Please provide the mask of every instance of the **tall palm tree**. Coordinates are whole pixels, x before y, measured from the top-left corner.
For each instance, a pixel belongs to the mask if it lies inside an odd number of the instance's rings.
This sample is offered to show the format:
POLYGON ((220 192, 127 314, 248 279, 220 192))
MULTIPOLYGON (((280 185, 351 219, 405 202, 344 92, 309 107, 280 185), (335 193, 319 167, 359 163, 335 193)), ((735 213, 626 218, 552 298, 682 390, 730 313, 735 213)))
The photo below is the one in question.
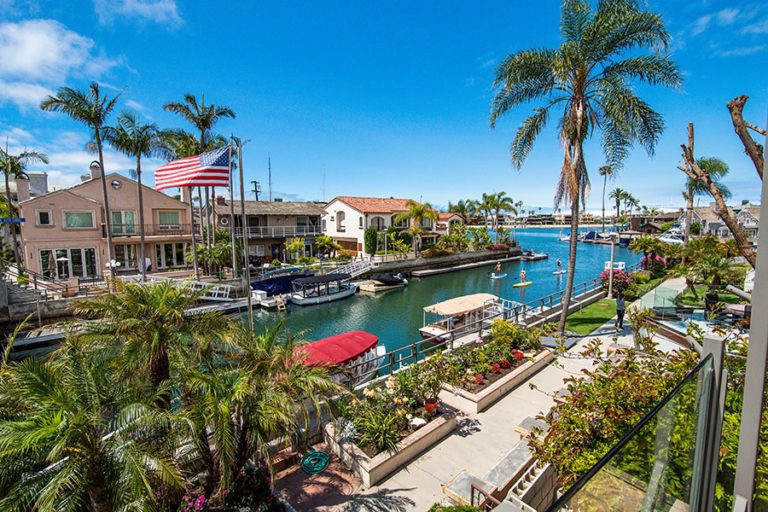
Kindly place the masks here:
POLYGON ((628 193, 622 189, 617 187, 609 193, 609 197, 615 201, 616 214, 615 225, 618 223, 618 219, 621 215, 621 205, 625 198, 628 193))
POLYGON ((438 219, 439 213, 427 202, 423 203, 413 200, 408 200, 407 204, 408 210, 399 214, 395 218, 395 222, 398 223, 408 220, 410 222, 413 239, 412 243, 415 257, 418 255, 421 239, 421 226, 425 220, 434 222, 438 219))
MULTIPOLYGON (((174 286, 171 282, 164 281, 156 283, 116 283, 116 292, 95 298, 79 301, 74 307, 75 316, 87 319, 98 319, 98 322, 81 322, 81 329, 95 342, 105 347, 117 347, 121 355, 120 364, 126 374, 140 384, 148 380, 152 390, 160 389, 171 376, 171 354, 189 350, 199 351, 201 342, 226 325, 226 320, 217 315, 187 315, 184 311, 196 304, 200 295, 188 289, 174 286)), ((167 406, 170 397, 163 393, 162 399, 167 406)))
MULTIPOLYGON (((49 160, 46 154, 32 150, 30 151, 26 150, 17 155, 13 155, 9 154, 6 142, 6 151, 0 150, 0 163, 4 177, 5 185, 5 191, 9 209, 12 209, 12 204, 9 181, 11 177, 15 180, 24 179, 30 179, 25 170, 29 164, 36 163, 41 163, 48 164, 49 160)), ((16 225, 12 224, 10 229, 12 234, 14 256, 17 267, 21 264, 21 257, 18 246, 16 225)), ((18 182, 17 184, 17 194, 18 192, 18 182)))
POLYGON ((173 460, 173 445, 169 436, 159 435, 170 427, 169 415, 153 405, 152 397, 142 399, 122 379, 114 379, 108 361, 77 338, 66 340, 53 359, 29 358, 4 370, 0 388, 0 408, 5 411, 0 420, 0 509, 11 511, 37 510, 41 512, 80 511, 108 512, 126 510, 157 510, 154 482, 170 490, 181 489, 181 475, 173 460))
MULTIPOLYGON (((115 108, 119 95, 111 98, 101 94, 99 83, 93 81, 86 92, 68 87, 61 87, 55 96, 50 95, 40 103, 40 108, 45 111, 63 112, 73 119, 86 125, 92 130, 95 144, 98 154, 98 160, 101 170, 101 180, 105 214, 105 219, 108 250, 108 258, 111 263, 114 259, 114 248, 112 242, 111 215, 106 180, 106 173, 103 156, 102 129, 106 124, 108 117, 115 108)), ((114 268, 110 263, 110 271, 114 276, 114 268)))
MULTIPOLYGON (((222 119, 227 118, 233 119, 237 116, 231 107, 211 104, 206 105, 204 94, 199 102, 193 94, 187 92, 181 102, 167 102, 163 108, 167 111, 179 115, 199 131, 199 153, 213 149, 216 137, 212 132, 214 126, 222 119)), ((209 187, 205 187, 206 191, 206 208, 210 206, 209 195, 209 187)), ((211 221, 208 217, 208 232, 212 232, 211 221)), ((202 220, 202 198, 201 200, 201 222, 202 220)))
POLYGON ((128 156, 135 158, 138 200, 140 247, 140 261, 142 280, 146 282, 146 258, 145 235, 142 182, 141 175, 141 157, 157 157, 171 159, 173 155, 164 142, 156 124, 142 124, 135 113, 123 112, 118 117, 116 126, 103 128, 103 139, 120 152, 128 156))
MULTIPOLYGON (((666 49, 671 38, 660 15, 641 8, 635 0, 602 0, 594 11, 589 0, 563 0, 561 14, 561 33, 563 41, 559 48, 524 50, 509 56, 498 66, 494 83, 496 94, 491 108, 490 121, 492 128, 500 117, 520 105, 536 100, 544 100, 518 129, 511 146, 511 157, 514 167, 521 167, 553 110, 564 113, 558 120, 558 137, 563 148, 564 158, 555 197, 555 207, 565 200, 571 204, 571 226, 569 267, 575 269, 580 204, 584 204, 589 190, 589 178, 583 152, 583 144, 587 137, 598 130, 602 132, 601 144, 608 164, 618 171, 634 142, 639 142, 651 154, 664 126, 662 117, 633 92, 633 82, 679 87, 681 76, 675 64, 663 53, 641 54, 642 49, 666 49)), ((568 313, 575 272, 571 271, 568 275, 559 328, 563 334, 568 313)))
POLYGON ((468 223, 471 213, 472 207, 471 200, 460 200, 454 204, 449 201, 448 206, 448 211, 457 215, 460 216, 465 223, 468 223))
POLYGON ((499 216, 502 211, 510 211, 516 213, 514 200, 502 191, 493 194, 489 194, 487 198, 487 204, 493 216, 493 226, 495 237, 495 242, 498 242, 498 234, 499 216))
POLYGON ((609 165, 604 165, 599 168, 599 172, 600 176, 603 176, 604 180, 602 195, 602 231, 605 232, 605 196, 607 181, 608 177, 613 175, 613 168, 609 165))

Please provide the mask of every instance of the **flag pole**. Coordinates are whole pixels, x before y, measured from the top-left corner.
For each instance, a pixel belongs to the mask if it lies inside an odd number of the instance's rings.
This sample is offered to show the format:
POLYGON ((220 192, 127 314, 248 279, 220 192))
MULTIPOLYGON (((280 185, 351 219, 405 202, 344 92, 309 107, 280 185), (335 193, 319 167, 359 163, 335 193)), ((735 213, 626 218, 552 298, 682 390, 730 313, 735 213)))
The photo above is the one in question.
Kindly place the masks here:
POLYGON ((236 138, 237 144, 237 150, 238 166, 240 186, 241 219, 243 232, 243 277, 247 296, 248 318, 248 327, 251 332, 253 331, 253 310, 250 283, 250 275, 248 257, 248 245, 247 218, 245 206, 245 191, 243 177, 242 142, 240 138, 236 138))
POLYGON ((230 225, 230 238, 232 258, 232 264, 233 278, 238 275, 238 270, 236 246, 235 226, 234 203, 234 179, 232 161, 232 146, 230 143, 229 148, 229 181, 230 179, 229 188, 230 225))
MULTIPOLYGON (((193 266, 195 278, 196 282, 200 280, 197 251, 196 246, 196 236, 194 223, 194 219, 193 192, 193 187, 188 187, 190 202, 190 214, 191 218, 190 222, 191 228, 192 244, 193 266)), ((202 217, 201 220, 202 223, 202 217)))

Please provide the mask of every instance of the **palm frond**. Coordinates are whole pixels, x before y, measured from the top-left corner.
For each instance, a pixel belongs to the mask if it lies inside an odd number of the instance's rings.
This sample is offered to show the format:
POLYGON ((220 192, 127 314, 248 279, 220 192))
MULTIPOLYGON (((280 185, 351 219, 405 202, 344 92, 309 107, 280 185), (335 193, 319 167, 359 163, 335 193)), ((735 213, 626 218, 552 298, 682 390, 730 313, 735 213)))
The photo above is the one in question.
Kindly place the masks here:
POLYGON ((510 147, 510 153, 513 165, 517 168, 521 168, 526 158, 532 149, 536 138, 546 125, 548 118, 549 108, 537 108, 532 115, 525 119, 517 131, 510 147))

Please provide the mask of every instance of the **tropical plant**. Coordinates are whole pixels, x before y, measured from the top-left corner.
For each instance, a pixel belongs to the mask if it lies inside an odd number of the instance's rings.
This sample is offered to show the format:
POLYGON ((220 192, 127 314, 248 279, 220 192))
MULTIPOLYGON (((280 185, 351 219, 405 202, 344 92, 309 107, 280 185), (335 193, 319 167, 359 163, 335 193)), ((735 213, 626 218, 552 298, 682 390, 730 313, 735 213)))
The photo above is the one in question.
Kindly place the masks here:
POLYGON ((468 223, 476 211, 476 201, 469 199, 465 200, 460 200, 454 204, 449 201, 448 206, 448 211, 457 215, 461 217, 464 223, 468 223))
MULTIPOLYGON (((8 205, 9 213, 13 210, 11 198, 10 186, 9 182, 12 177, 17 183, 17 195, 18 193, 18 180, 23 179, 29 179, 26 170, 28 165, 35 163, 49 164, 48 156, 41 152, 30 150, 26 150, 17 155, 12 155, 8 153, 6 147, 6 151, 0 150, 0 163, 4 177, 5 186, 6 200, 8 205)), ((17 226, 11 223, 10 228, 12 235, 13 250, 15 262, 17 266, 21 265, 22 260, 19 250, 17 238, 17 226)))
MULTIPOLYGON (((514 167, 521 167, 554 108, 564 113, 558 120, 558 137, 563 147, 564 159, 555 197, 556 208, 563 200, 571 202, 571 226, 569 268, 575 268, 580 204, 584 203, 589 190, 589 178, 583 152, 585 138, 598 130, 602 132, 601 144, 607 164, 618 172, 633 143, 639 143, 651 154, 664 127, 663 118, 633 91, 632 82, 678 87, 682 80, 678 69, 668 56, 658 51, 643 55, 642 49, 665 50, 671 38, 664 26, 661 15, 643 9, 634 0, 607 0, 599 2, 595 11, 587 0, 565 0, 562 5, 561 20, 562 45, 557 48, 523 50, 506 58, 497 69, 494 85, 496 92, 491 109, 490 122, 493 127, 500 117, 520 105, 539 99, 545 100, 520 126, 511 145, 511 156, 514 167)), ((563 334, 572 292, 574 273, 569 272, 567 281, 559 329, 563 334)))
POLYGON ((609 176, 613 176, 613 168, 609 165, 604 165, 599 168, 599 173, 604 179, 602 194, 602 215, 601 219, 602 225, 602 231, 605 232, 605 194, 606 190, 607 180, 609 176))
POLYGON ((73 338, 64 342, 55 357, 48 359, 29 358, 7 370, 0 382, 0 407, 5 413, 0 420, 0 484, 3 489, 0 509, 11 511, 38 510, 42 512, 91 510, 97 512, 125 510, 155 510, 156 501, 155 488, 179 489, 183 486, 180 472, 173 459, 174 437, 168 434, 171 423, 169 415, 154 405, 154 397, 136 393, 127 381, 112 378, 109 361, 81 340, 73 338))
POLYGON ((644 235, 635 238, 631 241, 628 247, 631 251, 643 253, 644 268, 647 268, 648 263, 654 259, 655 255, 660 253, 662 251, 663 243, 653 236, 648 235, 644 235))
MULTIPOLYGON (((94 139, 94 145, 97 152, 100 169, 105 218, 108 252, 108 258, 110 262, 114 260, 114 249, 112 241, 111 212, 109 205, 108 192, 103 155, 102 128, 106 125, 108 117, 115 108, 119 95, 112 98, 102 95, 99 84, 94 81, 89 86, 87 92, 68 87, 63 87, 59 89, 55 96, 51 95, 41 102, 40 107, 43 111, 63 112, 71 118, 84 124, 92 130, 94 139)), ((110 265, 110 270, 114 273, 114 267, 110 265)))
POLYGON ((498 236, 499 214, 503 211, 508 211, 516 213, 514 202, 504 191, 490 194, 483 194, 483 205, 492 216, 492 227, 495 233, 496 242, 498 242, 498 236))
MULTIPOLYGON (((618 219, 621 215, 621 205, 628 193, 624 190, 617 187, 609 193, 609 198, 613 199, 615 203, 616 215, 616 219, 618 219)), ((616 220, 615 224, 619 221, 616 220)))
POLYGON ((340 251, 343 247, 333 239, 330 235, 318 235, 315 239, 315 247, 321 254, 332 255, 337 251, 340 251))
POLYGON ((376 253, 377 248, 378 236, 378 232, 375 227, 371 226, 366 229, 364 233, 364 246, 366 254, 372 255, 376 253))
POLYGON ((410 220, 410 224, 413 237, 413 249, 415 256, 418 256, 418 252, 421 240, 421 227, 425 221, 437 221, 439 214, 429 203, 422 203, 412 200, 408 200, 407 205, 408 210, 399 214, 395 218, 395 222, 398 223, 410 220))
POLYGON ((285 248, 286 252, 296 259, 302 254, 305 248, 305 238, 295 237, 297 238, 292 238, 286 241, 285 248))
POLYGON ((140 265, 143 281, 146 281, 146 254, 142 179, 141 161, 142 157, 156 157, 171 160, 173 155, 164 142, 156 123, 142 124, 135 113, 123 112, 117 117, 117 123, 115 127, 103 127, 102 132, 102 139, 107 142, 114 148, 127 156, 135 158, 136 164, 135 174, 137 182, 137 188, 139 219, 140 253, 140 265))

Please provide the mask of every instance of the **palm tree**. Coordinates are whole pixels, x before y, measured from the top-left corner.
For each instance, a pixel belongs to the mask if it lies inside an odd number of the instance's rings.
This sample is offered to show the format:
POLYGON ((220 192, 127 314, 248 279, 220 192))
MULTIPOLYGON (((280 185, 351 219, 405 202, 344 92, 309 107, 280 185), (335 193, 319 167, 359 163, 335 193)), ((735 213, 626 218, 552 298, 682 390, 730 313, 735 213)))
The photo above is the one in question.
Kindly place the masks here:
POLYGON ((599 174, 604 177, 604 181, 602 195, 602 231, 605 232, 605 195, 607 182, 607 178, 613 175, 613 168, 609 165, 604 165, 599 168, 599 174))
POLYGON ((113 378, 109 362, 76 337, 72 338, 50 359, 29 358, 5 370, 0 385, 0 407, 5 412, 0 420, 0 484, 3 488, 0 509, 12 511, 37 510, 42 512, 90 510, 96 512, 109 512, 121 510, 157 510, 153 482, 170 490, 181 489, 181 475, 174 462, 171 438, 160 434, 169 428, 168 414, 153 405, 152 396, 142 400, 123 380, 113 378))
POLYGON ((648 235, 644 235, 633 239, 628 246, 629 249, 635 252, 642 252, 644 257, 643 262, 643 268, 647 269, 650 268, 650 264, 654 258, 652 257, 660 251, 660 244, 663 243, 654 237, 648 235))
MULTIPOLYGON (((30 179, 26 172, 27 165, 34 163, 41 163, 48 164, 49 162, 47 155, 41 152, 35 151, 24 151, 17 155, 11 155, 8 151, 6 142, 6 151, 0 150, 0 163, 4 175, 6 196, 9 208, 12 209, 12 205, 9 181, 11 177, 16 181, 20 179, 30 179)), ((11 225, 11 231, 13 239, 13 247, 15 262, 18 267, 21 263, 21 257, 18 246, 16 225, 11 225)))
POLYGON ((146 257, 144 216, 142 183, 141 178, 141 157, 161 157, 169 160, 174 156, 162 139, 160 132, 156 124, 142 124, 137 115, 133 113, 124 112, 118 117, 116 127, 103 127, 103 139, 120 152, 136 159, 136 173, 138 197, 140 248, 140 256, 142 280, 146 282, 146 257))
MULTIPOLYGON (((203 94, 200 103, 192 93, 186 93, 182 102, 167 102, 163 108, 167 111, 179 115, 197 129, 199 133, 199 153, 218 147, 215 143, 217 136, 212 133, 213 128, 221 119, 226 118, 234 119, 237 115, 230 107, 211 104, 206 106, 203 94)), ((210 188, 206 186, 206 208, 210 205, 209 196, 210 188)), ((211 219, 208 217, 208 231, 211 232, 211 219)), ((201 222, 202 220, 202 197, 201 199, 201 222)))
POLYGON ((191 407, 185 412, 197 435, 192 436, 206 466, 208 477, 204 486, 207 491, 217 494, 226 489, 254 454, 259 462, 269 460, 269 442, 276 438, 298 434, 310 425, 311 411, 319 418, 326 409, 331 397, 344 394, 345 390, 330 378, 327 369, 305 365, 306 355, 296 349, 302 343, 289 334, 283 334, 283 321, 261 333, 252 332, 241 325, 233 327, 226 340, 230 349, 226 354, 226 362, 203 370, 192 369, 185 372, 180 380, 184 395, 190 398, 191 407), (215 448, 211 451, 208 439, 208 432, 215 448))
MULTIPOLYGON (((87 125, 93 132, 94 140, 101 172, 101 181, 105 213, 105 217, 108 251, 108 258, 111 263, 114 259, 114 250, 112 242, 111 215, 109 204, 103 155, 102 130, 116 105, 119 95, 110 99, 106 96, 102 96, 98 82, 92 82, 87 91, 82 91, 68 87, 61 87, 55 96, 49 96, 41 102, 40 108, 45 111, 63 112, 73 119, 87 125)), ((114 277, 114 268, 110 263, 110 271, 114 277)))
MULTIPOLYGON (((633 81, 676 87, 681 84, 681 77, 676 65, 662 53, 640 54, 643 48, 655 49, 666 48, 671 38, 660 15, 641 9, 634 0, 603 0, 594 11, 589 0, 564 0, 561 15, 562 44, 559 48, 523 50, 506 58, 497 69, 494 85, 497 91, 491 108, 490 121, 492 128, 501 116, 518 106, 536 100, 544 100, 518 129, 511 146, 511 158, 514 166, 520 168, 553 110, 562 111, 563 115, 558 120, 558 136, 563 148, 564 158, 555 197, 555 208, 564 200, 571 203, 571 226, 569 268, 575 269, 579 212, 589 190, 589 178, 583 152, 583 144, 588 136, 599 129, 602 133, 601 143, 608 165, 619 170, 633 143, 638 142, 651 154, 664 126, 662 117, 633 92, 633 81)), ((568 277, 560 320, 560 332, 564 333, 575 273, 570 271, 568 277)))
POLYGON ((503 191, 488 195, 487 204, 493 216, 493 226, 495 238, 495 241, 498 242, 498 233, 499 215, 501 211, 511 211, 516 212, 513 200, 503 191))
POLYGON ((472 200, 460 200, 454 204, 449 201, 448 206, 448 211, 457 215, 460 216, 465 223, 468 223, 473 210, 472 200))
POLYGON ((438 218, 439 214, 428 202, 422 203, 412 200, 408 200, 407 204, 408 210, 399 214, 395 218, 395 222, 398 223, 409 220, 413 237, 413 245, 414 255, 418 257, 418 252, 421 240, 421 226, 425 220, 435 222, 438 218))
MULTIPOLYGON (((725 162, 717 158, 711 157, 704 157, 697 160, 698 165, 709 174, 716 187, 725 200, 729 199, 732 195, 728 187, 720 181, 729 173, 729 167, 725 162)), ((711 195, 708 187, 702 180, 694 179, 689 176, 686 181, 685 188, 683 196, 686 201, 687 208, 686 231, 685 236, 686 244, 690 237, 690 228, 695 200, 697 196, 711 195)))
MULTIPOLYGON (((116 283, 116 292, 95 298, 79 301, 74 307, 74 315, 87 319, 98 319, 97 322, 81 322, 81 328, 91 338, 104 347, 116 346, 121 353, 121 365, 127 374, 141 383, 147 378, 153 390, 160 389, 171 376, 170 354, 190 350, 202 351, 201 342, 227 325, 226 320, 217 315, 187 315, 185 311, 196 304, 200 295, 187 288, 177 287, 168 281, 154 283, 116 283)), ((166 406, 169 400, 168 393, 161 396, 166 406)))
POLYGON ((615 201, 616 214, 615 225, 618 223, 618 219, 621 215, 621 205, 625 198, 627 194, 627 192, 620 188, 616 188, 609 193, 609 197, 615 201))

